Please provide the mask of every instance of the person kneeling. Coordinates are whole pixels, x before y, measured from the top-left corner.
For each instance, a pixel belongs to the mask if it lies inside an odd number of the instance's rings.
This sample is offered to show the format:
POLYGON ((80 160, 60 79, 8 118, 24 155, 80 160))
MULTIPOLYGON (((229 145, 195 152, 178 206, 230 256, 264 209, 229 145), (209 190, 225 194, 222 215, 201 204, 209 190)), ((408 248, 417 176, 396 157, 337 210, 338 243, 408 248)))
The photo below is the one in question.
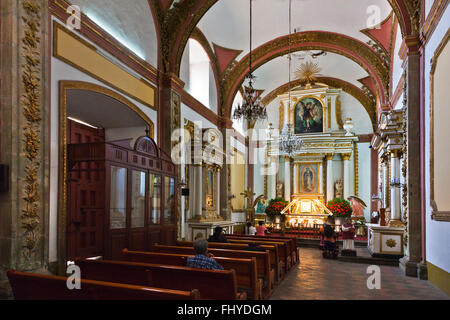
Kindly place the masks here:
POLYGON ((330 225, 326 224, 325 223, 323 232, 324 236, 324 246, 323 257, 326 258, 331 258, 336 259, 338 256, 338 249, 336 243, 336 237, 335 233, 333 229, 330 225))

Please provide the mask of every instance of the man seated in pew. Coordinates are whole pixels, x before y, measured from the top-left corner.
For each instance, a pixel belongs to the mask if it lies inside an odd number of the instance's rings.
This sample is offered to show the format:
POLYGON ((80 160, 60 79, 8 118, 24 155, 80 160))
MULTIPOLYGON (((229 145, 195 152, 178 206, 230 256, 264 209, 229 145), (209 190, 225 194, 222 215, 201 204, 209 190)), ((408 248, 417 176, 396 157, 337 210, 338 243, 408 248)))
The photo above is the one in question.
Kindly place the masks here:
POLYGON ((201 238, 194 241, 194 245, 195 257, 188 257, 186 266, 188 267, 204 269, 221 270, 225 270, 216 260, 212 259, 213 255, 208 255, 207 251, 208 249, 208 243, 205 239, 201 238))
POLYGON ((228 241, 225 236, 223 232, 223 228, 219 226, 218 226, 216 227, 215 227, 213 235, 212 235, 208 238, 208 242, 213 242, 228 243, 228 241))

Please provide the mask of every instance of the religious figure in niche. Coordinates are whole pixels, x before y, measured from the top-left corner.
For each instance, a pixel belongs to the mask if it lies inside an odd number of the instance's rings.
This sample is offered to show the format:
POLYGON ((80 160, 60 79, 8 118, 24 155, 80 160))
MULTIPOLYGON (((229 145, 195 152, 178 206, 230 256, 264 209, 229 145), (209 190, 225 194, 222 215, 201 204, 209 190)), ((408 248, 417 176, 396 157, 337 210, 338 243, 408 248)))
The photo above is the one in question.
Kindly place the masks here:
POLYGON ((335 198, 343 198, 343 183, 342 179, 335 181, 335 198))
POLYGON ((318 191, 317 179, 318 169, 318 165, 316 164, 301 164, 300 167, 299 175, 300 187, 300 193, 313 193, 318 191))
POLYGON ((346 199, 351 203, 353 212, 352 216, 357 217, 363 217, 364 215, 363 209, 367 207, 367 206, 363 200, 356 196, 351 196, 346 199))
POLYGON ((306 133, 323 132, 323 114, 322 105, 318 99, 309 97, 303 99, 298 102, 295 108, 295 133, 297 134, 306 133))
POLYGON ((303 175, 303 187, 305 192, 312 192, 313 184, 313 174, 310 168, 306 168, 306 169, 303 175))

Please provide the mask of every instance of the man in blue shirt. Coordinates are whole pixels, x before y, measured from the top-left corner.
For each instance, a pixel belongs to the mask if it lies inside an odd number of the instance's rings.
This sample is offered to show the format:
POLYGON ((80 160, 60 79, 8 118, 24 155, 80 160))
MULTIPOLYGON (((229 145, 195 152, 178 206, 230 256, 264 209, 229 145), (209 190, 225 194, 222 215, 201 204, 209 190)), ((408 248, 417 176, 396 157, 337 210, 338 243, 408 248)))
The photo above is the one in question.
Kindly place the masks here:
POLYGON ((205 239, 201 238, 194 241, 194 246, 195 256, 187 258, 187 267, 197 268, 204 269, 208 269, 223 270, 223 267, 215 260, 207 256, 208 243, 205 239))

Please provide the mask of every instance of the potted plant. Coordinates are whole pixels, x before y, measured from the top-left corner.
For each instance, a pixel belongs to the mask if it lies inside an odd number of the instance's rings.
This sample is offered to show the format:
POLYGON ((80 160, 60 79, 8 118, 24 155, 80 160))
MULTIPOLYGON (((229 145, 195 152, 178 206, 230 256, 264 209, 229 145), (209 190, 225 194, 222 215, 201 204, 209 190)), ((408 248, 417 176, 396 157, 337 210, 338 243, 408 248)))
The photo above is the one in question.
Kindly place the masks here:
POLYGON ((332 200, 331 200, 327 203, 327 207, 332 213, 336 224, 342 224, 343 219, 351 217, 352 213, 352 208, 349 201, 346 200, 341 198, 336 198, 332 200))

